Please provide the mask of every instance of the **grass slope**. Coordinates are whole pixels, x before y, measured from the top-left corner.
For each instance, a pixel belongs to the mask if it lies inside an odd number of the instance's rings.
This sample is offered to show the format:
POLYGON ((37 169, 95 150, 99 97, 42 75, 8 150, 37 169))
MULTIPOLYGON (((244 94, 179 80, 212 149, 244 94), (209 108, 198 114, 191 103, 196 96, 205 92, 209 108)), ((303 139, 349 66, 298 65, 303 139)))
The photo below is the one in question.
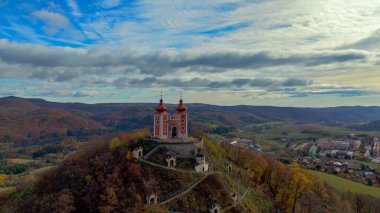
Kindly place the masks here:
POLYGON ((367 186, 347 179, 321 172, 317 171, 313 171, 311 170, 309 171, 317 175, 330 185, 339 191, 345 192, 349 191, 354 192, 361 193, 374 196, 380 198, 380 188, 367 186))

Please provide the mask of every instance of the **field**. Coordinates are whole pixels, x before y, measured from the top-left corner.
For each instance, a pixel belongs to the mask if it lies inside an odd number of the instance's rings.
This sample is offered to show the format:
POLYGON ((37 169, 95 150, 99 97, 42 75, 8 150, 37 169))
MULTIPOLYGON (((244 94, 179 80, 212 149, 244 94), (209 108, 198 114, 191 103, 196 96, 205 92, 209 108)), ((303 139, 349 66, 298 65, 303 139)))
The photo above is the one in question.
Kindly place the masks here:
POLYGON ((354 192, 366 194, 374 196, 380 198, 380 188, 374 187, 372 187, 348 180, 347 179, 321 172, 317 171, 313 171, 311 170, 309 171, 319 176, 331 186, 337 189, 338 191, 345 192, 349 191, 354 192))
POLYGON ((373 169, 377 170, 376 171, 380 172, 380 164, 374 163, 375 162, 370 162, 355 160, 351 160, 349 161, 354 162, 368 166, 373 169))
POLYGON ((33 162, 40 162, 40 160, 29 159, 15 158, 8 158, 10 159, 6 159, 9 163, 18 164, 25 164, 33 162))

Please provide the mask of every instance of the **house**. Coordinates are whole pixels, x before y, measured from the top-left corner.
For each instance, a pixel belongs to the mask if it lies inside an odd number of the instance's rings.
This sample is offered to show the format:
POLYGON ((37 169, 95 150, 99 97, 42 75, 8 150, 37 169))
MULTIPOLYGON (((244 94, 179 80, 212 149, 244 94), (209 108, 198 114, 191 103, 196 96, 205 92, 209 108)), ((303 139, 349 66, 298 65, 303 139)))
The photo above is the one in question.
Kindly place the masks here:
POLYGON ((338 150, 335 155, 336 158, 342 159, 346 159, 347 157, 347 155, 348 151, 344 150, 338 150))
POLYGON ((365 151, 364 156, 369 157, 371 152, 371 146, 367 145, 369 146, 365 146, 365 151))
POLYGON ((330 143, 332 143, 335 148, 335 149, 342 150, 348 150, 349 146, 349 142, 343 141, 333 141, 330 143))
POLYGON ((351 149, 354 150, 359 150, 359 149, 361 145, 361 140, 351 140, 349 141, 351 149))
POLYGON ((330 153, 331 157, 336 157, 337 155, 338 150, 331 150, 330 153))
POLYGON ((341 169, 337 167, 335 168, 334 169, 333 173, 336 174, 337 174, 341 173, 341 169))
POLYGON ((373 152, 373 154, 375 157, 380 156, 380 143, 378 138, 376 136, 373 141, 374 141, 373 152))
POLYGON ((352 139, 357 139, 357 136, 354 134, 352 133, 347 136, 352 139))
POLYGON ((350 151, 349 150, 346 154, 346 159, 353 159, 354 152, 350 151))
POLYGON ((317 146, 322 150, 320 151, 330 150, 334 148, 334 147, 330 140, 325 138, 321 138, 323 139, 318 139, 317 142, 317 146))

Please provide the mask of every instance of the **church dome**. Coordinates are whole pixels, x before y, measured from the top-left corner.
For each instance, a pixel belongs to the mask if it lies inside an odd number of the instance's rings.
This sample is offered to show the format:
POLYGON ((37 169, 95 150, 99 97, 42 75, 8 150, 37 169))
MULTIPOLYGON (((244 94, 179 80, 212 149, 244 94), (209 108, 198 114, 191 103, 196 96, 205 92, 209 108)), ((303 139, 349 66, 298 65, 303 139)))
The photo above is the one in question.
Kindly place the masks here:
POLYGON ((179 104, 176 109, 176 110, 178 113, 182 113, 187 111, 187 108, 184 104, 182 98, 181 98, 179 102, 179 104))
POLYGON ((166 112, 167 111, 167 107, 163 104, 163 100, 161 97, 159 105, 155 108, 157 110, 155 111, 159 113, 166 112))

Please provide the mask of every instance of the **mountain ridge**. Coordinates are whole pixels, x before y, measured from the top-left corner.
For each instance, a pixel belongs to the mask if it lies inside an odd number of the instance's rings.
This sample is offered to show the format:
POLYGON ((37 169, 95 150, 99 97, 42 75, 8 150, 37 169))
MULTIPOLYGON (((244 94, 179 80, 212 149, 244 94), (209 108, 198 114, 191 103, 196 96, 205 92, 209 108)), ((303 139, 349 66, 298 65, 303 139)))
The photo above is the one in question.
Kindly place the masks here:
MULTIPOLYGON (((0 121, 3 121, 0 133, 0 138, 3 138, 5 134, 13 134, 21 124, 17 125, 11 125, 12 122, 20 121, 27 122, 22 124, 25 127, 32 126, 36 126, 35 120, 47 120, 47 123, 56 124, 61 116, 66 115, 67 125, 57 129, 51 129, 57 132, 64 133, 68 130, 86 130, 108 129, 113 132, 124 131, 129 131, 151 126, 153 118, 155 103, 104 103, 96 104, 51 102, 43 99, 29 99, 14 97, 0 98, 0 121), (41 111, 34 120, 28 120, 32 115, 36 115, 37 110, 41 111)), ((206 129, 218 126, 241 128, 254 124, 276 121, 291 123, 312 123, 332 125, 344 125, 346 126, 362 122, 368 122, 380 120, 380 107, 374 106, 369 107, 365 106, 349 106, 317 108, 263 106, 238 105, 234 106, 221 106, 208 104, 194 103, 185 103, 189 110, 189 126, 206 129)), ((170 113, 174 111, 176 104, 166 104, 170 113)), ((27 132, 24 131, 19 138, 26 139, 27 132)), ((41 131, 44 129, 37 129, 41 131)))

